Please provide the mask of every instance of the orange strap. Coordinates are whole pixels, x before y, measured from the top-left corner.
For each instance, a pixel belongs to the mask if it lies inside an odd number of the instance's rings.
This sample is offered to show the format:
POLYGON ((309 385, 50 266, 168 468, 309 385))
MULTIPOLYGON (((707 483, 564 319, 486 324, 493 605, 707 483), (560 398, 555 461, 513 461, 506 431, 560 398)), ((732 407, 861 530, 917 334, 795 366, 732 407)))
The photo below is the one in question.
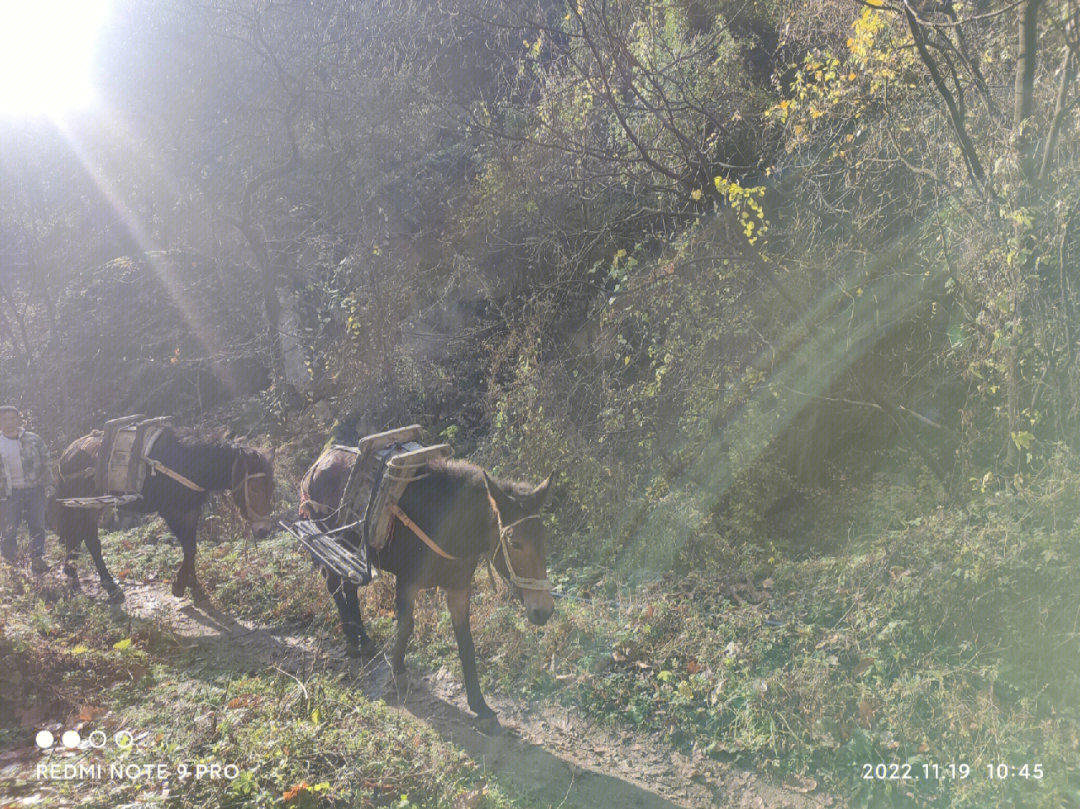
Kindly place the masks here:
POLYGON ((432 550, 437 554, 442 557, 449 560, 458 560, 458 557, 453 556, 437 546, 430 537, 405 514, 396 503, 391 503, 388 507, 392 514, 399 520, 417 536, 432 550))

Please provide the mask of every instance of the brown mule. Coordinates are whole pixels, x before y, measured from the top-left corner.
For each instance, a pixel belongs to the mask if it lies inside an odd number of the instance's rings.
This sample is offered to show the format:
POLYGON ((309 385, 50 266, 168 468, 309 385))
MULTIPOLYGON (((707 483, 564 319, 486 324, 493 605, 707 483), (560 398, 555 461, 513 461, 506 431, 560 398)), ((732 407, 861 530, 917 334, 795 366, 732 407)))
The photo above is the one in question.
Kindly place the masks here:
MULTIPOLYGON (((461 461, 432 461, 406 489, 399 501, 400 512, 391 539, 383 550, 372 554, 373 565, 396 576, 397 637, 390 659, 395 676, 403 672, 406 648, 413 629, 414 599, 420 590, 438 586, 444 590, 459 651, 468 703, 484 732, 497 732, 500 724, 481 694, 469 619, 471 584, 477 564, 485 557, 491 558, 495 567, 524 605, 531 623, 543 625, 555 610, 546 573, 545 532, 539 513, 550 491, 551 476, 535 487, 525 483, 491 480, 479 466, 461 461)), ((355 454, 331 447, 314 463, 301 482, 301 515, 309 519, 325 518, 338 506, 355 454)), ((372 644, 363 627, 356 586, 324 568, 328 586, 340 613, 349 653, 369 652, 372 644)), ((355 546, 358 536, 341 533, 340 540, 355 546)))
MULTIPOLYGON (((193 488, 166 474, 149 474, 143 485, 141 499, 124 508, 144 513, 157 512, 180 541, 184 556, 171 591, 180 597, 189 586, 195 599, 205 598, 205 594, 194 572, 195 538, 202 507, 211 491, 229 490, 235 503, 257 539, 269 535, 274 498, 273 454, 231 443, 199 441, 179 437, 167 427, 154 443, 150 456, 197 488, 193 488)), ((55 503, 55 515, 58 536, 66 549, 64 571, 77 585, 78 579, 75 563, 81 544, 86 544, 111 604, 125 600, 123 592, 113 579, 102 557, 96 510, 63 506, 55 503)), ((73 441, 65 450, 58 461, 57 498, 95 496, 92 474, 101 448, 102 434, 96 431, 73 441)))

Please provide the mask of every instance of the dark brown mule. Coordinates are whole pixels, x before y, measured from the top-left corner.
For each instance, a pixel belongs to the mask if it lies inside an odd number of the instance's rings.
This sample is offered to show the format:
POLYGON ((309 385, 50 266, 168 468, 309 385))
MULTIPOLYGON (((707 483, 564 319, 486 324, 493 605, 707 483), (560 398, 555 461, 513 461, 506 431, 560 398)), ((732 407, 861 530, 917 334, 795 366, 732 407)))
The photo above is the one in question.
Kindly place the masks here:
MULTIPOLYGON (((413 629, 414 599, 420 590, 436 586, 444 590, 459 651, 469 707, 477 714, 482 729, 492 732, 499 728, 497 717, 485 702, 479 685, 469 619, 471 583, 478 562, 486 556, 493 559, 496 570, 509 581, 532 623, 542 626, 550 617, 555 607, 546 576, 545 533, 539 514, 550 490, 551 476, 536 487, 523 483, 491 480, 479 466, 461 461, 433 461, 407 487, 398 504, 407 521, 396 519, 392 537, 383 551, 372 555, 375 566, 396 576, 397 637, 390 660, 395 676, 403 673, 406 648, 413 629), (425 534, 445 556, 438 553, 419 537, 415 529, 425 534)), ((300 515, 310 519, 324 518, 338 507, 354 454, 332 447, 315 462, 300 484, 300 515)), ((349 652, 370 651, 371 643, 362 625, 356 586, 324 569, 328 586, 340 613, 349 652)), ((356 543, 357 537, 341 534, 342 541, 356 543)))
MULTIPOLYGON (((167 427, 153 444, 150 457, 197 486, 196 490, 161 472, 146 476, 141 499, 125 508, 145 513, 157 512, 180 541, 184 555, 173 586, 173 594, 181 597, 188 586, 197 600, 206 597, 194 569, 196 532, 203 505, 211 491, 229 490, 236 505, 257 539, 270 534, 274 490, 272 454, 225 442, 198 441, 179 437, 167 427)), ((83 541, 88 548, 110 603, 120 603, 125 597, 103 561, 98 533, 98 514, 97 510, 65 507, 57 504, 57 533, 67 552, 63 571, 77 584, 78 578, 74 563, 83 541)), ((74 441, 65 449, 58 462, 57 498, 91 496, 95 494, 92 476, 102 444, 102 432, 95 431, 74 441)))

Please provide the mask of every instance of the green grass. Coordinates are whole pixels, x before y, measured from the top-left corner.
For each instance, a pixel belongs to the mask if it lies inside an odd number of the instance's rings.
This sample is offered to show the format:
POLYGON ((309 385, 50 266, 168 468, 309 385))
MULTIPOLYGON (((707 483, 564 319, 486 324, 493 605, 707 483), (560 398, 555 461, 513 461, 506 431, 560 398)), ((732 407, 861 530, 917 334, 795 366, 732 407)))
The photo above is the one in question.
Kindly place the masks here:
MULTIPOLYGON (((527 623, 521 606, 492 591, 482 570, 477 579, 472 622, 486 692, 518 700, 562 704, 615 727, 663 737, 670 745, 784 776, 797 773, 855 806, 1064 807, 1080 804, 1080 635, 1075 580, 1080 561, 1080 489, 1063 474, 1017 493, 985 496, 967 511, 920 507, 920 495, 875 484, 839 496, 819 524, 851 525, 800 545, 789 540, 723 545, 723 569, 699 565, 691 575, 670 574, 632 588, 597 561, 551 572, 563 593, 551 622, 541 629, 527 623), (907 766, 916 777, 966 763, 969 777, 887 781, 862 778, 864 765, 907 766), (1028 777, 990 778, 987 766, 1027 767, 1028 777)), ((194 783, 175 793, 174 805, 281 805, 283 794, 306 782, 293 798, 316 805, 449 804, 485 784, 482 806, 516 805, 460 753, 421 725, 367 698, 332 672, 316 672, 301 682, 272 669, 251 676, 220 662, 195 660, 160 622, 123 619, 93 599, 22 590, 2 575, 4 640, 17 661, 22 696, 53 711, 89 703, 152 729, 157 754, 236 764, 246 775, 230 783, 194 783)), ((335 609, 306 559, 284 538, 246 549, 241 541, 200 544, 198 575, 224 611, 266 625, 284 626, 331 648, 342 643, 335 609)), ((106 556, 123 581, 153 580, 165 596, 180 555, 153 525, 106 538, 106 556)), ((421 594, 409 660, 419 670, 448 665, 460 676, 449 618, 437 593, 421 594)), ((377 641, 385 644, 394 634, 391 576, 363 590, 365 622, 377 641)), ((134 796, 135 786, 112 785, 101 805, 134 796)), ((9 723, 0 732, 8 743, 26 732, 9 723)))
POLYGON ((858 540, 824 539, 826 544, 843 546, 843 554, 820 556, 747 548, 731 568, 685 576, 670 575, 647 587, 625 590, 602 577, 588 588, 590 598, 561 600, 551 624, 538 634, 516 610, 500 605, 479 622, 478 649, 494 665, 487 670, 492 686, 537 699, 555 699, 605 720, 663 734, 673 745, 783 773, 797 773, 849 798, 854 806, 1059 807, 1080 803, 1080 628, 1075 595, 1080 546, 1068 503, 1054 530, 1046 525, 1047 510, 1031 507, 1039 498, 1017 496, 987 500, 969 516, 938 510, 894 530, 871 530, 858 540), (920 779, 903 782, 862 779, 864 764, 908 765, 920 779), (1028 778, 991 779, 987 766, 1027 766, 1028 778), (961 763, 971 767, 967 779, 920 777, 961 763))

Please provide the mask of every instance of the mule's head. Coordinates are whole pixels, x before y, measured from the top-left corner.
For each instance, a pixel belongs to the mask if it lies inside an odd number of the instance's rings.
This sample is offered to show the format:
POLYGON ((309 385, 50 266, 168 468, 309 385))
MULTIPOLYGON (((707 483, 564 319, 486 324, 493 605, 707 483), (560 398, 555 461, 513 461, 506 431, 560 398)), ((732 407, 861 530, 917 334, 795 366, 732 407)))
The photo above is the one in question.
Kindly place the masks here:
POLYGON ((271 517, 274 507, 273 449, 267 452, 248 447, 237 446, 237 454, 232 468, 231 489, 231 496, 242 516, 250 525, 255 539, 263 539, 270 533, 272 525, 271 517))
POLYGON ((534 488, 523 486, 501 486, 489 478, 485 472, 483 476, 489 502, 496 519, 498 538, 493 560, 496 570, 509 581, 515 593, 523 602, 529 621, 537 625, 544 625, 555 610, 546 571, 546 532, 539 514, 549 494, 552 475, 534 488))

